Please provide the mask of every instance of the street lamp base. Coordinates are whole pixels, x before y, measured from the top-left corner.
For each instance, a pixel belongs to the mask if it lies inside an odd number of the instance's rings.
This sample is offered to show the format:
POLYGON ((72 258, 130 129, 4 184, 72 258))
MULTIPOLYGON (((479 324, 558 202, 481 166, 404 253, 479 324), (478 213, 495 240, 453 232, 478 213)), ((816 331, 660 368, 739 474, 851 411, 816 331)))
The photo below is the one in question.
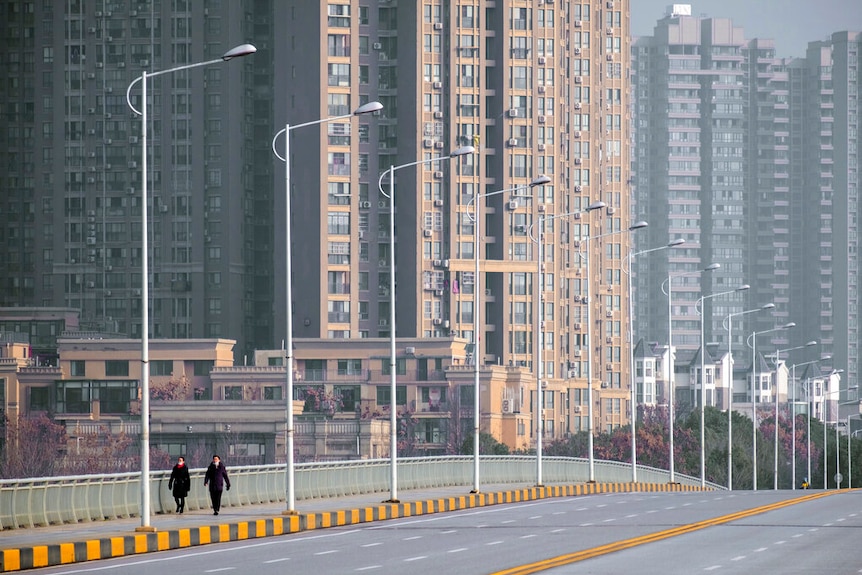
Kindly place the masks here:
POLYGON ((157 528, 153 526, 139 526, 135 528, 136 533, 137 532, 145 532, 149 533, 156 532, 157 528))
POLYGON ((295 510, 283 510, 280 515, 287 516, 293 516, 298 515, 298 512, 295 510))
POLYGON ((399 504, 400 502, 400 500, 396 499, 387 499, 389 500, 385 500, 381 503, 395 504, 399 504))

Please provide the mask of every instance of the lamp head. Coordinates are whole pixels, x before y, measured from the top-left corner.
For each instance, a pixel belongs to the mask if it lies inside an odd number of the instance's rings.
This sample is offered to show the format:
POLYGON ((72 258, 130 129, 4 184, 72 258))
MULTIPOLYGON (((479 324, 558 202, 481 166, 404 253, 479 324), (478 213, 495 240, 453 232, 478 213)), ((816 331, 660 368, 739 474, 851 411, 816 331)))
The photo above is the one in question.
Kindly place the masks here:
POLYGON ((667 244, 667 247, 676 247, 685 243, 686 240, 683 238, 678 238, 673 240, 667 244))
POLYGON ((806 343, 805 346, 806 347, 817 345, 817 341, 816 341, 813 340, 806 343))
POLYGON ((541 175, 530 182, 529 187, 533 187, 550 183, 551 179, 545 175, 541 175))
POLYGON ((713 271, 720 268, 721 267, 719 263, 712 263, 702 270, 705 271, 713 271))
POLYGON ((222 56, 222 60, 227 61, 236 58, 246 56, 252 54, 256 52, 256 47, 251 44, 242 44, 232 49, 227 52, 222 56))
POLYGON ((795 322, 790 322, 786 324, 782 326, 781 325, 781 329, 787 329, 792 328, 796 326, 795 322))
POLYGON ((373 101, 362 105, 353 112, 354 116, 361 115, 371 113, 381 110, 384 106, 378 101, 373 101))
POLYGON ((771 302, 766 304, 759 309, 764 310, 773 309, 775 308, 775 304, 771 302))
POLYGON ((592 211, 597 209, 601 209, 607 206, 606 202, 602 201, 598 201, 589 205, 585 210, 586 212, 592 211))
POLYGON ((631 225, 628 229, 629 231, 633 231, 639 229, 647 227, 649 225, 647 221, 640 220, 631 225))
POLYGON ((750 289, 750 285, 748 284, 744 284, 740 286, 734 291, 745 291, 750 289))
POLYGON ((475 152, 475 148, 472 146, 464 146, 456 149, 451 152, 448 157, 451 158, 471 154, 475 152))

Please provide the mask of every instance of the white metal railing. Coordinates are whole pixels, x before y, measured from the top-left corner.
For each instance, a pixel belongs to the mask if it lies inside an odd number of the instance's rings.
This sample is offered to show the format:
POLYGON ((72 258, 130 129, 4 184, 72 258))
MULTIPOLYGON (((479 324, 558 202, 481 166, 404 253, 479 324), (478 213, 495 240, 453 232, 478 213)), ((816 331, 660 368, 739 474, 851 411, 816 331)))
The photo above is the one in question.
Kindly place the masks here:
MULTIPOLYGON (((128 473, 55 477, 0 481, 0 529, 29 528, 44 525, 125 518, 138 515, 140 507, 140 472, 128 473)), ((366 493, 385 492, 390 489, 390 459, 376 459, 296 464, 295 469, 295 495, 298 500, 341 497, 366 493)), ((397 472, 400 490, 473 485, 473 456, 399 458, 397 472)), ((285 500, 285 465, 258 465, 229 468, 232 490, 225 493, 223 501, 226 507, 270 503, 285 500)), ((528 483, 536 479, 536 459, 532 456, 481 456, 480 461, 482 482, 486 484, 528 483)), ((585 483, 589 478, 588 460, 580 458, 543 457, 543 483, 585 483)), ((152 471, 151 476, 151 508, 153 513, 161 513, 174 508, 174 501, 167 487, 170 471, 152 471)), ((631 464, 619 462, 596 461, 596 480, 600 482, 630 482, 631 464)), ((209 508, 208 494, 203 485, 204 469, 195 469, 191 471, 192 487, 187 503, 187 510, 209 508)), ((638 478, 641 483, 668 483, 668 471, 638 465, 638 478)), ((685 485, 700 486, 700 479, 675 474, 675 479, 685 485)), ((710 488, 723 489, 720 485, 708 484, 710 488)))

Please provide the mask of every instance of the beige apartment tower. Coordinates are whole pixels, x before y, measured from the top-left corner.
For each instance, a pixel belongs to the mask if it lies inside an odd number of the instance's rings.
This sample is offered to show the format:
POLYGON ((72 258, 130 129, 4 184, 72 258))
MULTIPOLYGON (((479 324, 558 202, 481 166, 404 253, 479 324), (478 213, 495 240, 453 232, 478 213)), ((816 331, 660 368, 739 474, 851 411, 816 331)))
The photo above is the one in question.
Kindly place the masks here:
MULTIPOLYGON (((592 406, 596 432, 627 424, 630 412, 627 267, 632 220, 629 189, 629 1, 498 0, 388 0, 371 3, 345 0, 315 3, 296 0, 275 5, 276 22, 285 32, 273 40, 286 65, 275 67, 275 122, 296 124, 349 113, 363 103, 378 100, 385 108, 376 114, 296 130, 291 137, 292 254, 295 336, 331 338, 390 337, 390 274, 396 273, 396 335, 400 338, 428 338, 455 335, 474 342, 474 317, 479 314, 478 350, 468 361, 536 369, 540 356, 542 378, 503 405, 488 405, 482 412, 532 411, 538 388, 543 390, 544 438, 558 438, 587 428, 587 411, 592 406), (392 166, 406 166, 396 171, 394 205, 378 188, 378 178, 392 166), (395 270, 391 267, 390 217, 395 209, 395 270), (475 153, 448 160, 453 149, 474 145, 475 153), (587 405, 588 363, 592 365, 593 406, 587 405), (477 199, 481 234, 476 246, 474 216, 477 199), (530 188, 530 183, 544 174, 551 182, 530 188), (605 208, 575 215, 600 200, 605 208)), ((275 230, 275 278, 283 277, 284 239, 278 223, 275 230)), ((275 320, 285 317, 283 287, 276 288, 275 320)), ((276 196, 285 194, 276 179, 276 196)))

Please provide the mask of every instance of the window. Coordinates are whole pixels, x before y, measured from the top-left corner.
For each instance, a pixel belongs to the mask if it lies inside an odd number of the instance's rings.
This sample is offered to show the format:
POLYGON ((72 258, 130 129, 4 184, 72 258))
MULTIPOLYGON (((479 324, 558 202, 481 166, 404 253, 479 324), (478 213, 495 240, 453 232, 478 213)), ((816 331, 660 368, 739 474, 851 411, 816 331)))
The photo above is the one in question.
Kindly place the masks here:
POLYGON ((50 389, 46 387, 41 388, 30 388, 30 394, 29 409, 31 412, 36 411, 49 411, 50 407, 50 389))
MULTIPOLYGON (((391 405, 391 387, 387 385, 385 386, 377 386, 376 391, 376 403, 382 407, 391 405)), ((406 405, 407 401, 407 393, 406 386, 396 386, 396 405, 406 405)))
POLYGON ((129 365, 128 361, 116 360, 107 360, 105 363, 105 372, 106 376, 123 376, 128 377, 129 373, 129 365))
POLYGON ((224 400, 243 400, 243 390, 242 386, 224 386, 224 400))
POLYGON ((172 375, 173 369, 173 360, 154 360, 150 362, 150 374, 154 376, 168 376, 172 375))
POLYGON ((265 386, 263 396, 264 400, 283 400, 283 388, 280 386, 265 386))
POLYGON ((74 360, 70 362, 70 376, 75 377, 81 377, 85 376, 85 366, 86 362, 82 360, 74 360))
POLYGON ((208 376, 213 368, 214 362, 211 360, 196 360, 192 363, 194 368, 193 373, 196 376, 208 376))
POLYGON ((338 360, 338 375, 360 375, 362 372, 360 359, 350 359, 346 360, 338 360))
POLYGON ((328 214, 328 225, 327 232, 330 234, 345 235, 350 235, 350 214, 346 212, 337 212, 328 214))

